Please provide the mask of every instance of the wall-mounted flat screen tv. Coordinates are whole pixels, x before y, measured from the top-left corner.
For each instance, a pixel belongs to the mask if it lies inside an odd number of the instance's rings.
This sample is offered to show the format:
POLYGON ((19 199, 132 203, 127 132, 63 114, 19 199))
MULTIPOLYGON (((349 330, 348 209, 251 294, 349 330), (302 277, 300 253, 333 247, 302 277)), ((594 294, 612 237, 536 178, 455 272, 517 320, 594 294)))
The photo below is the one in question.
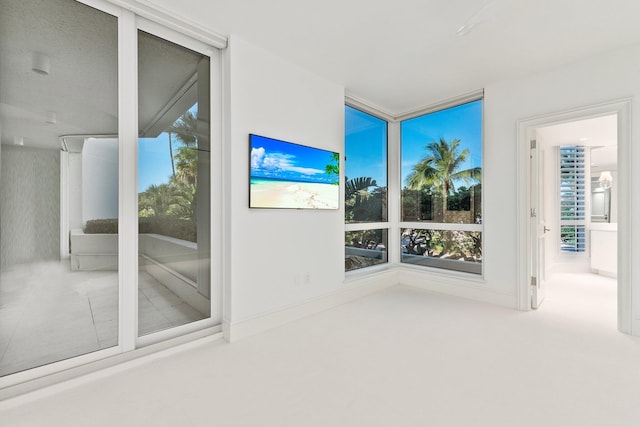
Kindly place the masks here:
POLYGON ((326 209, 338 209, 340 197, 339 174, 339 153, 278 140, 252 134, 249 136, 250 144, 250 208, 257 208, 326 209))

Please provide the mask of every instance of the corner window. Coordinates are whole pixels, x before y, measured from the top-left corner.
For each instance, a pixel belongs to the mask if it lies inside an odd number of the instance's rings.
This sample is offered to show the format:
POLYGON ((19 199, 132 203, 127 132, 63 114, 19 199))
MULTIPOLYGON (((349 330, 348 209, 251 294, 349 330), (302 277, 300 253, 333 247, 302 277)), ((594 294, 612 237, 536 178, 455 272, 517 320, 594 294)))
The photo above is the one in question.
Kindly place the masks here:
POLYGON ((464 104, 440 110, 401 122, 401 261, 410 264, 480 274, 482 268, 482 98, 464 104))
POLYGON ((376 117, 346 105, 345 113, 345 270, 349 271, 387 262, 388 233, 387 196, 387 122, 376 117))

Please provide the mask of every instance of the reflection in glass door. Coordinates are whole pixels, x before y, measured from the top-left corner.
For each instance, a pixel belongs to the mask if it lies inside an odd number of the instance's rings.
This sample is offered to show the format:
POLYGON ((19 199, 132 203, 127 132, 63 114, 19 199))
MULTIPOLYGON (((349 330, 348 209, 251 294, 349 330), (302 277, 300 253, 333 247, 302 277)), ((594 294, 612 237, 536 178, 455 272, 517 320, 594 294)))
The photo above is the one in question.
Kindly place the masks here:
POLYGON ((1 0, 0 5, 0 121, 1 126, 0 229, 0 377, 115 346, 118 342, 118 138, 118 21, 116 17, 71 0, 1 0))
POLYGON ((140 30, 138 34, 139 112, 138 172, 139 260, 138 291, 138 332, 140 336, 211 317, 210 284, 210 149, 209 99, 210 61, 209 57, 140 30))

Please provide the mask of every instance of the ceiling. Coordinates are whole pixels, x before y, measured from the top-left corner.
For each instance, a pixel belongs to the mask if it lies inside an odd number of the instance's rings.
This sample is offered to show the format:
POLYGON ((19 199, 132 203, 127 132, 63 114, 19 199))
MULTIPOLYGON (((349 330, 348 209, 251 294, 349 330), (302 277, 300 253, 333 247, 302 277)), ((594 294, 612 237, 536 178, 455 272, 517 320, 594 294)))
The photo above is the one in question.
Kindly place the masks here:
MULTIPOLYGON (((319 1, 297 0, 143 0, 179 18, 227 35, 237 35, 245 40, 345 87, 348 94, 395 116, 431 104, 483 88, 493 82, 538 72, 596 54, 640 42, 640 32, 637 27, 640 5, 638 0, 535 0, 327 0, 319 1), (461 26, 471 27, 471 31, 462 37, 456 33, 461 26)), ((2 144, 12 144, 15 136, 23 137, 25 145, 59 148, 58 136, 72 134, 112 134, 117 132, 117 26, 115 18, 71 0, 0 0, 0 118, 2 144), (51 59, 51 71, 48 76, 31 72, 31 56, 34 52, 46 53, 51 59), (56 113, 56 123, 46 123, 50 112, 56 113)), ((159 43, 152 37, 142 37, 140 61, 140 129, 151 129, 167 106, 193 79, 198 57, 175 45, 159 43)))
POLYGON ((596 54, 640 42, 640 0, 325 0, 319 1, 295 0, 147 0, 144 2, 159 6, 177 16, 223 34, 232 34, 344 86, 349 94, 378 106, 384 111, 396 115, 483 88, 491 83, 559 66, 596 54), (466 23, 474 27, 466 36, 459 36, 456 31, 466 23))
POLYGON ((536 139, 542 144, 548 147, 564 145, 579 145, 591 147, 591 166, 593 170, 609 169, 617 170, 617 114, 576 121, 555 125, 538 128, 536 130, 536 139))

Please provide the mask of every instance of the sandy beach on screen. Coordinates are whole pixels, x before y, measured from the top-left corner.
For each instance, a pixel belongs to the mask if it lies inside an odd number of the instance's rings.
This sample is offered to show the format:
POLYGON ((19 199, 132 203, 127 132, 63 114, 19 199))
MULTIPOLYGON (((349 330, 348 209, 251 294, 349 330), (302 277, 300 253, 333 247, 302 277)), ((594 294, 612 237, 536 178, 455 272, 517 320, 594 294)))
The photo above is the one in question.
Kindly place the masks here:
POLYGON ((337 209, 339 206, 339 186, 326 184, 283 181, 276 181, 272 182, 261 182, 257 184, 252 184, 251 207, 279 208, 337 209))

